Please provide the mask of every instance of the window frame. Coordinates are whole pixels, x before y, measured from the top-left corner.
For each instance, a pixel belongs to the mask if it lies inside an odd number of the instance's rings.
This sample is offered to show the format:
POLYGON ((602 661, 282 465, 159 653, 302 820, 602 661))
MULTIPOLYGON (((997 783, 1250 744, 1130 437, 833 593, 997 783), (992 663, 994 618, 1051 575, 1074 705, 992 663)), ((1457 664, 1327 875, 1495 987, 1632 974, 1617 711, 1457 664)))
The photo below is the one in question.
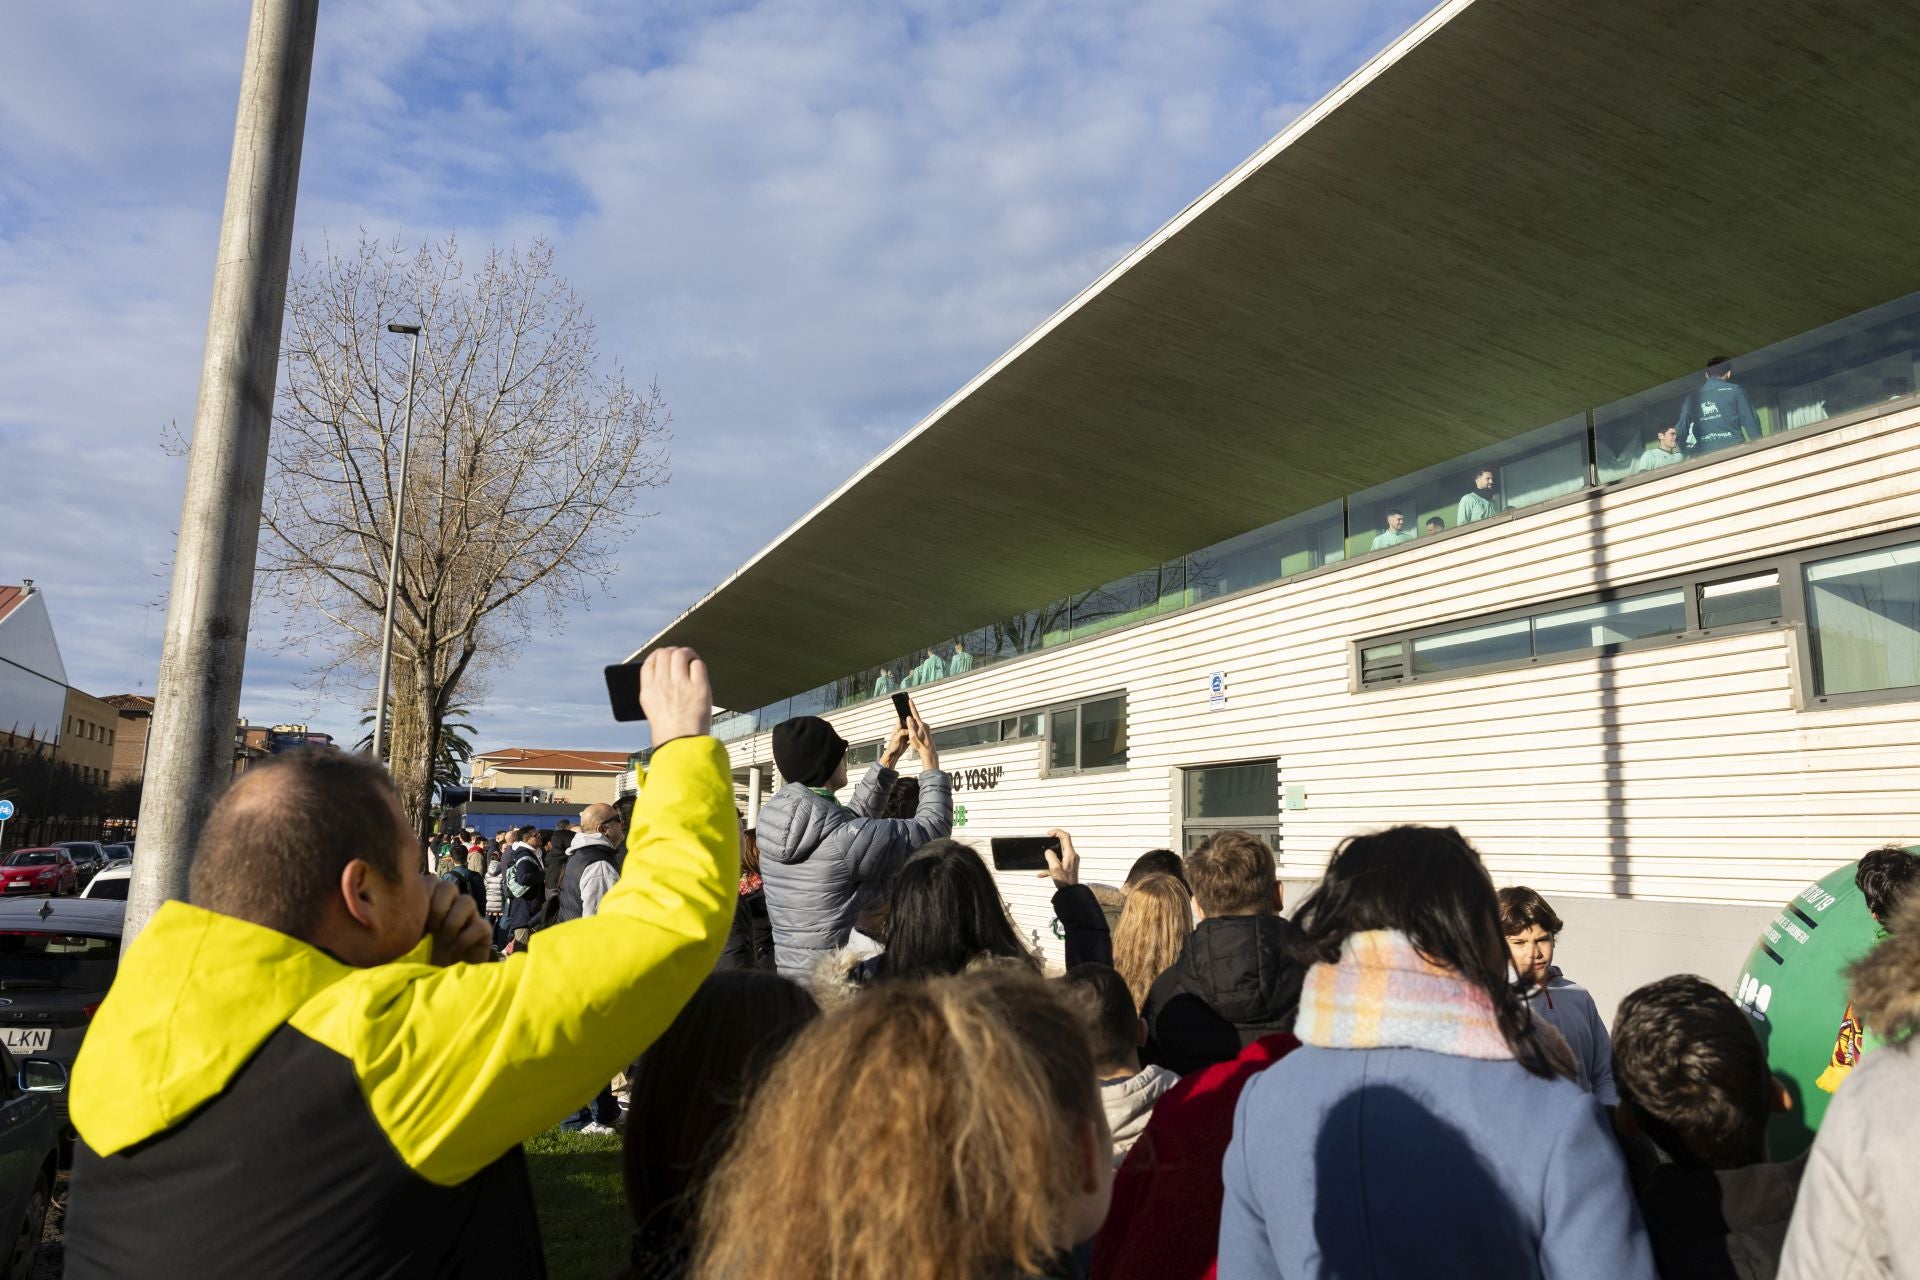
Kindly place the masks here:
POLYGON ((1048 717, 1042 737, 1042 778, 1089 776, 1124 772, 1131 767, 1131 751, 1129 743, 1128 759, 1121 763, 1089 767, 1081 767, 1086 706, 1118 699, 1121 704, 1121 722, 1123 733, 1130 725, 1130 700, 1127 690, 1123 688, 1072 699, 1053 702, 1040 709, 1048 717), (1071 712, 1074 718, 1074 766, 1057 768, 1053 763, 1054 732, 1059 714, 1071 712))
POLYGON ((1279 756, 1258 756, 1246 759, 1201 762, 1176 766, 1177 810, 1177 842, 1183 856, 1197 846, 1189 837, 1198 832, 1207 837, 1225 830, 1249 830, 1262 836, 1269 827, 1274 833, 1269 841, 1275 856, 1276 870, 1281 862, 1285 806, 1279 756), (1240 820, 1199 820, 1188 815, 1188 775, 1210 769, 1264 766, 1271 766, 1274 789, 1274 816, 1270 819, 1261 819, 1257 823, 1244 817, 1240 820))
POLYGON ((1819 693, 1818 672, 1814 663, 1812 627, 1806 599, 1804 571, 1808 564, 1876 550, 1920 544, 1920 524, 1880 534, 1856 538, 1795 552, 1782 561, 1781 589, 1783 614, 1791 611, 1795 620, 1794 661, 1797 688, 1796 709, 1801 711, 1869 705, 1920 701, 1920 685, 1832 694, 1819 693))

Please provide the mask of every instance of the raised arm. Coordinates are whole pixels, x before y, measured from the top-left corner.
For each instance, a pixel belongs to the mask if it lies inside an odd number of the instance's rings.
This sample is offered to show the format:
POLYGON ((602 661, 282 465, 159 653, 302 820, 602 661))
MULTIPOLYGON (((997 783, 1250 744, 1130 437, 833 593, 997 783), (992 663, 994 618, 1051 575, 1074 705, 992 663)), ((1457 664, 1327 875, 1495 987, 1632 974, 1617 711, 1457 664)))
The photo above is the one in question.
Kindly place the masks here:
POLYGON ((656 1039, 711 970, 728 933, 737 894, 739 834, 727 752, 706 733, 711 698, 703 665, 687 649, 651 654, 643 678, 645 704, 659 744, 635 804, 624 874, 601 901, 598 914, 543 930, 528 951, 496 964, 459 964, 443 969, 404 963, 363 971, 302 1010, 295 1027, 353 1059, 370 1106, 407 1164, 433 1182, 448 1186, 471 1176, 526 1138, 558 1122, 656 1039))

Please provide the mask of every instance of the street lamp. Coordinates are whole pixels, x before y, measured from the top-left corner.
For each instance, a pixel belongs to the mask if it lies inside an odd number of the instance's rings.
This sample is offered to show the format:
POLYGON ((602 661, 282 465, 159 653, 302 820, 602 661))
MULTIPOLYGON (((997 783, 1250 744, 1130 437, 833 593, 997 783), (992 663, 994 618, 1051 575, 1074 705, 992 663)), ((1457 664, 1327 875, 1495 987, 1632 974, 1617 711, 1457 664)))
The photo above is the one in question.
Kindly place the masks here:
POLYGON ((405 402, 402 447, 398 479, 391 513, 392 539, 386 587, 385 611, 372 743, 375 757, 391 764, 385 736, 397 579, 401 546, 401 535, 410 445, 415 366, 422 327, 417 324, 391 323, 386 328, 392 333, 409 335, 411 339, 405 402))

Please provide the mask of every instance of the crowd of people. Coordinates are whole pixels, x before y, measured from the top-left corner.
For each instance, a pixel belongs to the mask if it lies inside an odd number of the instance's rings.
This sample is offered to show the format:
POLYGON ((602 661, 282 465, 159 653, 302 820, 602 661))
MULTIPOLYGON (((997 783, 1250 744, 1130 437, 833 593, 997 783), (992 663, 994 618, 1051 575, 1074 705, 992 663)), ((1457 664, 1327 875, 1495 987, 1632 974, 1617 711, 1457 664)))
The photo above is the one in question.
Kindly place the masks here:
POLYGON ((1223 830, 1189 852, 1145 851, 1116 892, 1085 884, 1071 832, 1047 858, 1067 965, 1055 973, 1021 937, 979 852, 951 838, 951 793, 928 727, 913 711, 844 802, 847 744, 824 719, 790 719, 772 735, 782 785, 749 831, 734 807, 727 753, 711 736, 705 666, 686 649, 649 656, 640 687, 657 744, 631 812, 592 805, 559 851, 524 828, 494 844, 460 832, 422 878, 398 798, 377 766, 331 751, 280 756, 243 776, 217 805, 194 860, 191 903, 168 902, 131 947, 73 1074, 72 1114, 80 1133, 66 1241, 69 1275, 528 1276, 542 1274, 540 1231, 519 1143, 556 1124, 622 1133, 633 1280, 778 1276, 987 1280, 1351 1276, 1920 1276, 1920 1233, 1898 1209, 1920 1182, 1905 1106, 1920 1099, 1920 1062, 1905 1045, 1920 1021, 1920 859, 1890 850, 1862 859, 1861 888, 1889 936, 1853 973, 1856 1049, 1811 1154, 1770 1160, 1767 1121, 1786 1102, 1747 1015, 1713 983, 1681 974, 1634 990, 1607 1026, 1589 993, 1552 963, 1563 921, 1534 889, 1495 886, 1476 851, 1453 829, 1404 825, 1347 839, 1289 918, 1271 847, 1252 833, 1223 830))

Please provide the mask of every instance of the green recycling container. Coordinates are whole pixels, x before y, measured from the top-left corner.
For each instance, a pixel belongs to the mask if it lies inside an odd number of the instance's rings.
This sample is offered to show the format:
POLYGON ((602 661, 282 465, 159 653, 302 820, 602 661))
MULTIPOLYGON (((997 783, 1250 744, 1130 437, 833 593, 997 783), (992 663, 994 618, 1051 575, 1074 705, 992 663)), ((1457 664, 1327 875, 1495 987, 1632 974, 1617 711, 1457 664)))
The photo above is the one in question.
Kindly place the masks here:
MULTIPOLYGON (((1847 968, 1870 951, 1882 934, 1854 883, 1856 864, 1850 863, 1828 873, 1787 902, 1762 933, 1745 962, 1734 989, 1735 998, 1751 1020, 1765 1048, 1772 1072, 1786 1084, 1793 1110, 1774 1117, 1769 1130, 1770 1156, 1776 1160, 1788 1159, 1809 1147, 1831 1097, 1832 1078, 1822 1085, 1848 1014, 1847 968)), ((1874 1043, 1870 1031, 1861 1049, 1870 1050, 1874 1043)))

